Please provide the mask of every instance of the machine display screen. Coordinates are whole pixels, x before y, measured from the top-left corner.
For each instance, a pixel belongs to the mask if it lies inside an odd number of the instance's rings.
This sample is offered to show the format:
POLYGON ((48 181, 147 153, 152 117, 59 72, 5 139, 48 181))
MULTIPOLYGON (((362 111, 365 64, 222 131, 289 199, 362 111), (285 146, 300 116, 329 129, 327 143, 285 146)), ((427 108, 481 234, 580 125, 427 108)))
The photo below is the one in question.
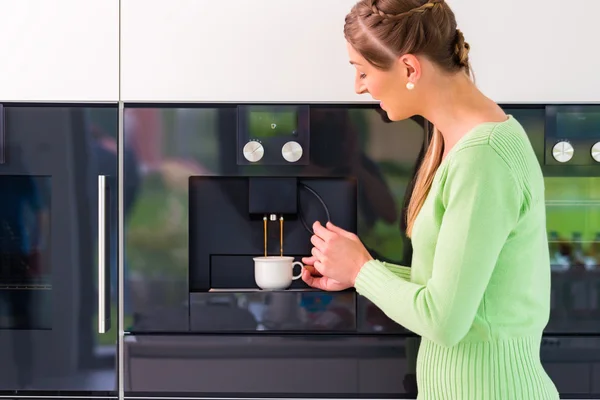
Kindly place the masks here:
POLYGON ((248 113, 248 133, 251 138, 263 138, 283 136, 296 135, 298 127, 298 113, 296 107, 259 107, 251 107, 248 113))
POLYGON ((558 136, 567 138, 571 137, 588 138, 600 137, 600 111, 596 112, 558 112, 556 116, 556 125, 558 136))

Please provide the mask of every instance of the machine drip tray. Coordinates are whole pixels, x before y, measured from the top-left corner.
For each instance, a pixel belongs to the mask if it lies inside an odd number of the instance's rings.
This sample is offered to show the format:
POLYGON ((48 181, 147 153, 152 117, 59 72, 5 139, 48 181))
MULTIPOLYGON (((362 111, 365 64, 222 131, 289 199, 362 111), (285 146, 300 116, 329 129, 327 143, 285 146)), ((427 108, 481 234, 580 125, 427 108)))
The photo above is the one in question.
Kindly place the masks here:
POLYGON ((312 289, 294 289, 271 291, 250 288, 246 289, 213 289, 208 292, 190 292, 190 332, 226 332, 239 333, 263 331, 276 332, 309 332, 313 331, 324 332, 355 332, 357 328, 357 296, 354 291, 328 292, 312 289))

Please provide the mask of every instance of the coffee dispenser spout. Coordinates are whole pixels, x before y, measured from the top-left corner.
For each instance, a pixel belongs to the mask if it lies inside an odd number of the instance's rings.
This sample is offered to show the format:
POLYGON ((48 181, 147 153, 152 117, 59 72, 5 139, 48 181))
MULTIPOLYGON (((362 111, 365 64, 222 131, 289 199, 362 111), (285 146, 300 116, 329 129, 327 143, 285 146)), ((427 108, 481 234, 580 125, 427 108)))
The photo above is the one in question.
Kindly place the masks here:
POLYGON ((264 240, 264 256, 267 257, 267 242, 268 244, 267 236, 268 224, 267 220, 267 216, 265 215, 263 218, 263 222, 264 240))
MULTIPOLYGON (((273 221, 277 220, 277 214, 271 214, 268 216, 264 214, 263 219, 264 252, 264 256, 267 257, 268 239, 268 220, 273 221)), ((284 218, 281 214, 279 218, 280 228, 280 233, 279 237, 280 241, 280 256, 283 256, 283 242, 284 222, 284 218)))
POLYGON ((280 256, 283 256, 283 229, 284 219, 282 214, 280 217, 280 256))

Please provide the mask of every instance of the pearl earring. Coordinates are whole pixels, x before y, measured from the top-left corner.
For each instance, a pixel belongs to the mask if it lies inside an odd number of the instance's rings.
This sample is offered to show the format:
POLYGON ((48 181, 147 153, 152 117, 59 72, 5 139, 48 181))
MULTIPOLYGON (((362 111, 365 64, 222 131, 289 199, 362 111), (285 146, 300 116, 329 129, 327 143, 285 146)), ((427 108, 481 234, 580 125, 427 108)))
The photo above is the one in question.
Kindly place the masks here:
POLYGON ((409 90, 413 90, 414 88, 414 83, 410 82, 409 81, 406 85, 407 89, 409 90))

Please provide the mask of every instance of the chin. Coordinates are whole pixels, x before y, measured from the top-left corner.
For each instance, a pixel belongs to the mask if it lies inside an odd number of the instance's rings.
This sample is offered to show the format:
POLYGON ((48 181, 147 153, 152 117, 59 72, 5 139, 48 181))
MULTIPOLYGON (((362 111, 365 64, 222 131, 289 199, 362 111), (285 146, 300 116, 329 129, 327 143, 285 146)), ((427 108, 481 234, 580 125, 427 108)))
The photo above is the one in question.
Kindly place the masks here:
POLYGON ((412 118, 414 115, 414 113, 409 113, 400 111, 392 110, 387 110, 383 109, 382 111, 386 114, 388 119, 391 121, 400 121, 412 118))
POLYGON ((387 118, 391 121, 399 121, 404 120, 410 118, 410 116, 405 114, 391 111, 388 111, 384 110, 385 114, 386 112, 387 118))

